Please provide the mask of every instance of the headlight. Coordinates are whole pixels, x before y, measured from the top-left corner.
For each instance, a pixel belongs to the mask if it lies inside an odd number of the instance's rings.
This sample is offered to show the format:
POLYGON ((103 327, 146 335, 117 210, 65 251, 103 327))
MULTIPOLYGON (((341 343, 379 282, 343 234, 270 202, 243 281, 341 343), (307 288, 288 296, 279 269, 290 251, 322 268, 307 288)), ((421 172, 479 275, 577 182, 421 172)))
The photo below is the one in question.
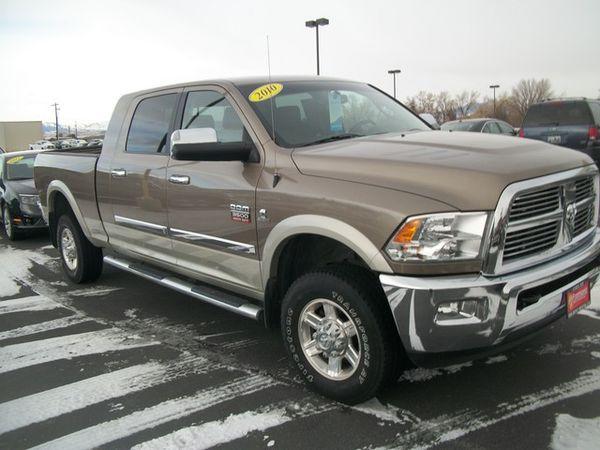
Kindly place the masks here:
POLYGON ((37 206, 39 202, 39 196, 35 195, 19 194, 21 204, 23 205, 30 206, 37 206))
POLYGON ((388 243, 385 250, 389 257, 394 261, 438 261, 469 260, 479 258, 483 237, 489 213, 478 212, 476 213, 442 213, 408 218, 388 243))

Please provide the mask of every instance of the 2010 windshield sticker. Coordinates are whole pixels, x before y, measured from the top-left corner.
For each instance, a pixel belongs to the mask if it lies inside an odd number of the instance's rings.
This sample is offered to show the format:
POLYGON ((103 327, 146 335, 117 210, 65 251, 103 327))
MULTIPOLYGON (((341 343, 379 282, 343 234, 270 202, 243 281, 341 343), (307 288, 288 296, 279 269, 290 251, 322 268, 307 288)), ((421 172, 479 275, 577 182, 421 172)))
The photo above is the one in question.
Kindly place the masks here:
POLYGON ((16 156, 18 157, 9 158, 11 159, 7 160, 7 164, 15 164, 22 160, 23 160, 24 156, 16 156))
POLYGON ((252 102, 261 102, 269 99, 279 94, 283 89, 283 85, 279 83, 270 83, 259 87, 252 91, 248 98, 252 102))

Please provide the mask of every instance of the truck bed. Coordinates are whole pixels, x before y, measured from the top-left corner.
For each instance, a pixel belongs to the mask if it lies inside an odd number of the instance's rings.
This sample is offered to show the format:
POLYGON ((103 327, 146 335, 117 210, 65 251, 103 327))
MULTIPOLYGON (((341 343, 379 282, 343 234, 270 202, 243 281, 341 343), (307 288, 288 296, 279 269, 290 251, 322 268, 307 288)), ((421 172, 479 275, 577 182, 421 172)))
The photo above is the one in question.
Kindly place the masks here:
MULTIPOLYGON (((97 206, 96 185, 96 167, 100 154, 101 146, 48 151, 40 153, 37 157, 35 163, 35 178, 36 188, 40 197, 40 202, 46 219, 51 222, 52 217, 48 217, 47 208, 51 196, 60 195, 64 196, 73 211, 86 235, 93 242, 106 241, 106 237, 97 206)), ((52 232, 52 223, 49 224, 52 232)))

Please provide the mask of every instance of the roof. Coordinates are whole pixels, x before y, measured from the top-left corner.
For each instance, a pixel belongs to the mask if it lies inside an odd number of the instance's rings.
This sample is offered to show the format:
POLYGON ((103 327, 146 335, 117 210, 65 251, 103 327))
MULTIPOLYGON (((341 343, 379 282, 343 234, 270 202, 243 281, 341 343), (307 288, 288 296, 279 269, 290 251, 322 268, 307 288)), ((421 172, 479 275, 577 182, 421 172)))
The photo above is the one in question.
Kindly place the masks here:
POLYGON ((466 119, 460 119, 446 122, 445 124, 459 123, 464 122, 477 122, 494 120, 498 120, 500 119, 488 118, 468 118, 466 119))
POLYGON ((585 97, 560 97, 556 98, 552 98, 544 99, 542 101, 538 102, 537 103, 537 104, 542 103, 554 102, 571 101, 600 101, 600 99, 589 98, 585 97))
POLYGON ((0 158, 3 157, 12 157, 19 156, 34 155, 48 150, 26 150, 24 151, 15 151, 3 153, 0 153, 0 158))
POLYGON ((264 75, 260 76, 239 77, 225 78, 220 78, 186 82, 163 86, 132 92, 126 95, 136 96, 158 91, 206 84, 223 85, 235 85, 239 86, 251 84, 267 84, 273 82, 277 82, 281 83, 290 82, 330 81, 349 82, 358 82, 358 81, 332 77, 308 75, 264 75))

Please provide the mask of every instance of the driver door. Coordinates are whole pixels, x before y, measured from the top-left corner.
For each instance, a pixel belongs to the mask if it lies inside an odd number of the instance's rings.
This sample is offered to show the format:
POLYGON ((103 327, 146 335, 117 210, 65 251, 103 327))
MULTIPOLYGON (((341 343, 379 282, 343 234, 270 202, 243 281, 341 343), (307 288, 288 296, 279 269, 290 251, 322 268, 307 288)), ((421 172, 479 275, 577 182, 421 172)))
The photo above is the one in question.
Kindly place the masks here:
MULTIPOLYGON (((262 168, 262 163, 234 161, 181 161, 170 158, 167 170, 167 187, 168 219, 173 250, 177 265, 192 272, 192 276, 228 288, 245 292, 262 290, 257 247, 255 204, 255 191, 262 168)), ((248 125, 235 102, 221 87, 207 86, 185 90, 175 129, 205 128, 212 134, 214 129, 218 142, 231 143, 252 140, 259 149, 258 140, 250 137, 248 125)))

